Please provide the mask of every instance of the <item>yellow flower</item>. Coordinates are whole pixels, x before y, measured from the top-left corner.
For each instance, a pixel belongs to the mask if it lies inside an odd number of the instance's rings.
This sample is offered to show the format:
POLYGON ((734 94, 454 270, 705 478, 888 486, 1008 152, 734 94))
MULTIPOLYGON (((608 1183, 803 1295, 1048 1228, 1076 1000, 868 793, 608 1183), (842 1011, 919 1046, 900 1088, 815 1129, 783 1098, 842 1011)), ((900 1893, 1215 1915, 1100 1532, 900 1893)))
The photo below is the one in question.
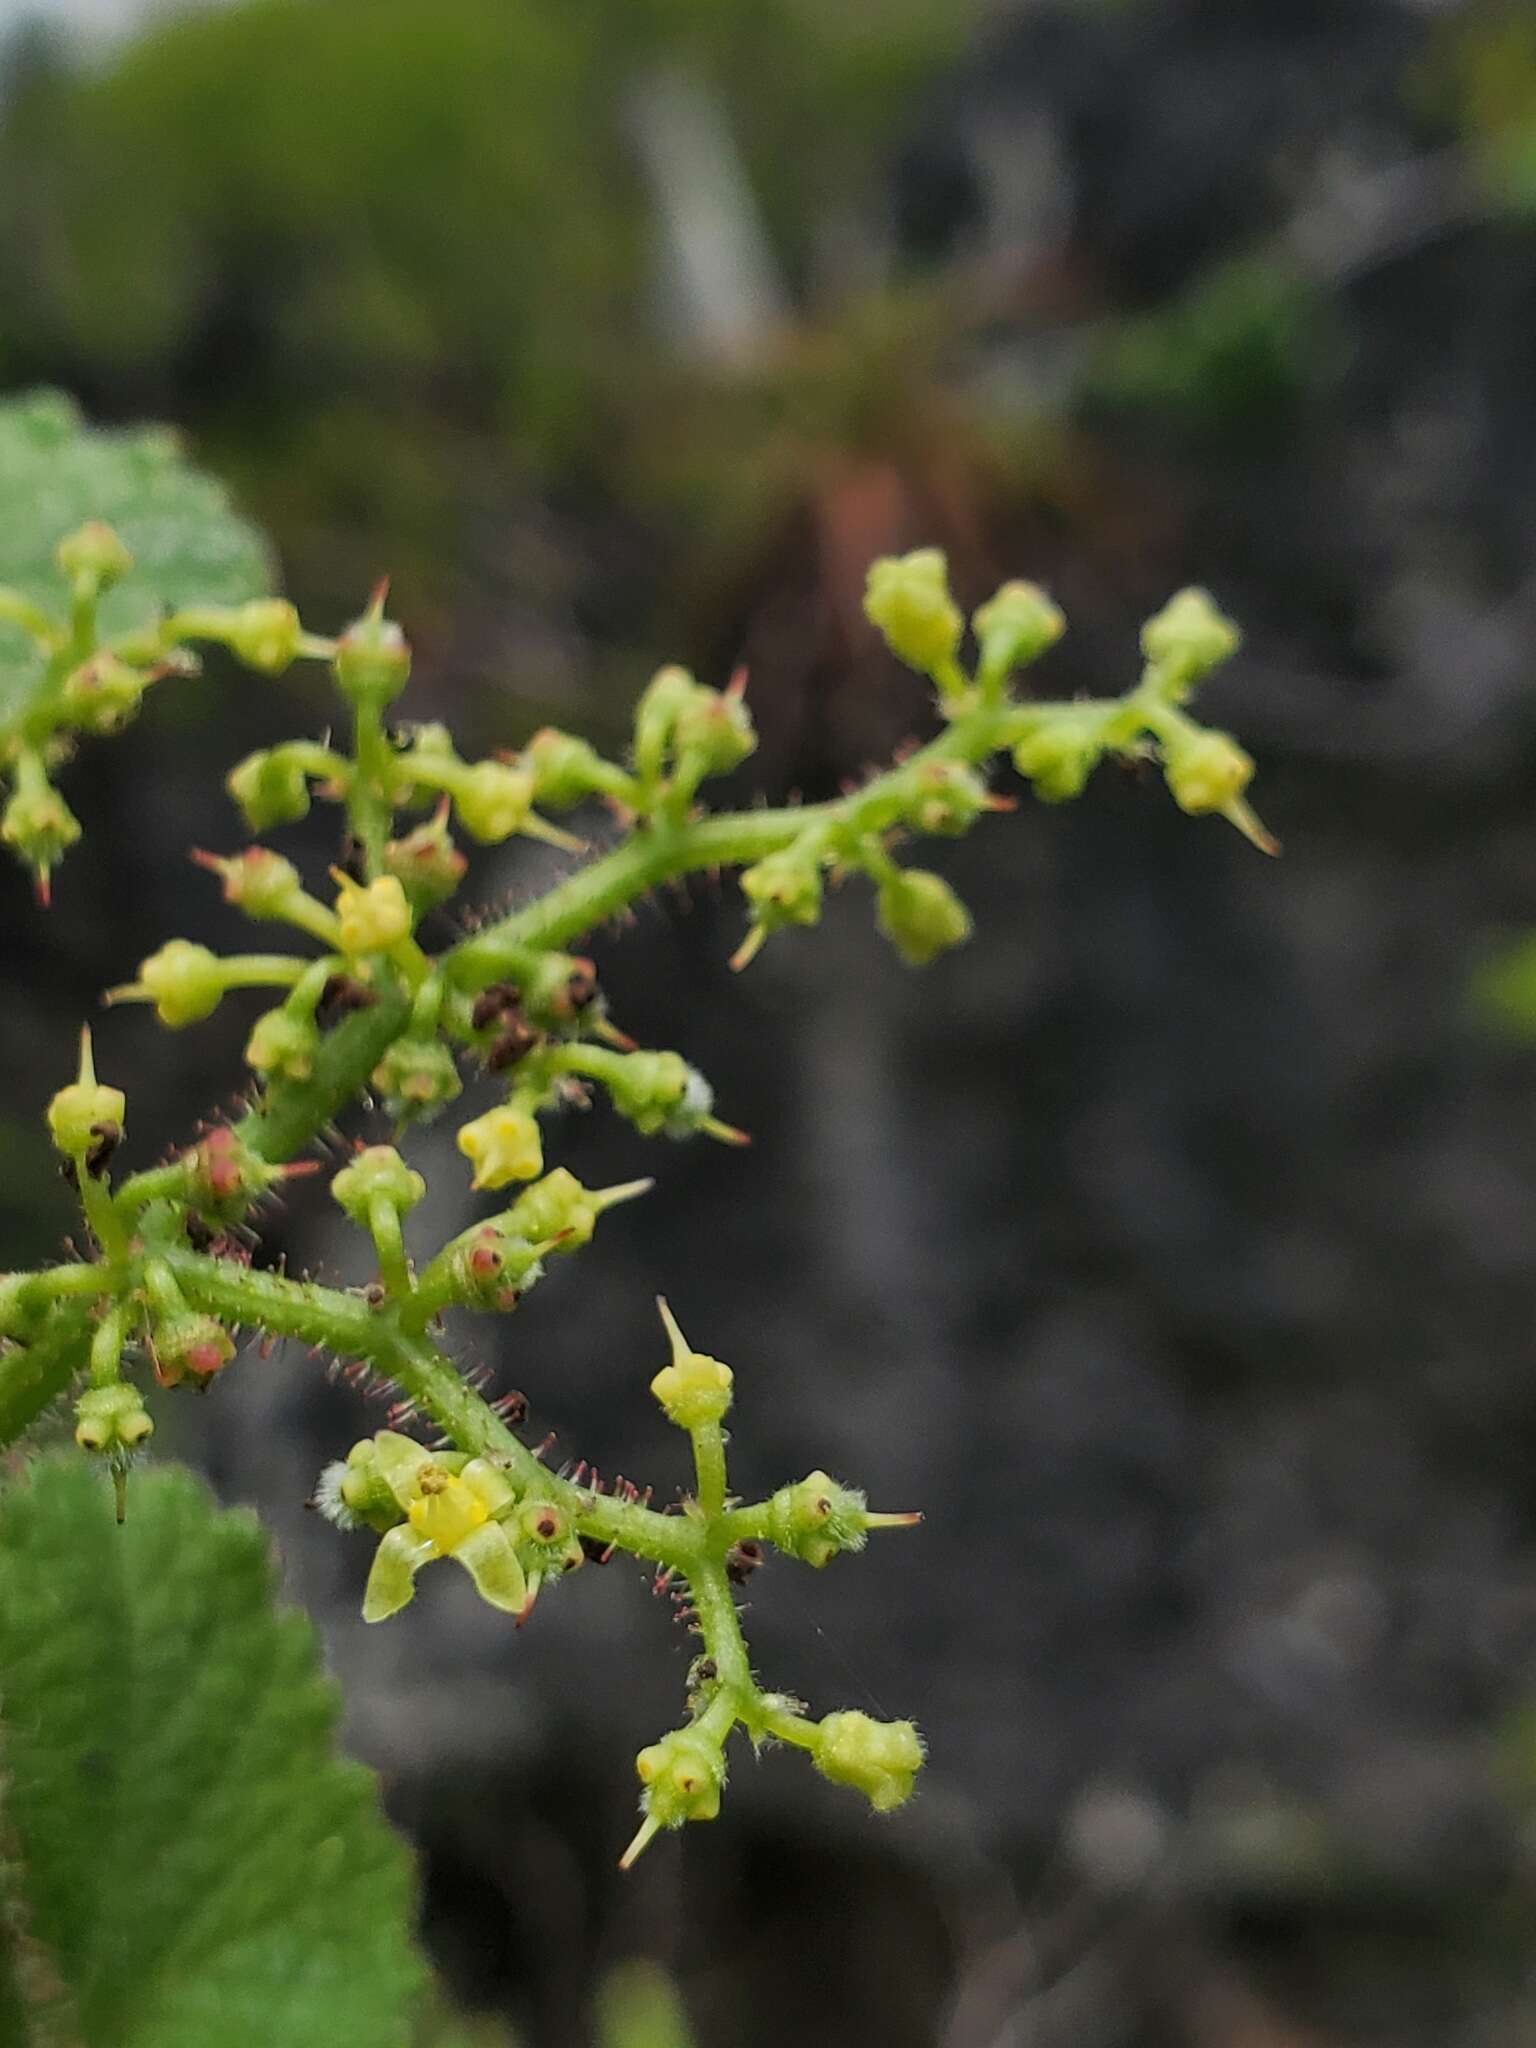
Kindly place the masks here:
POLYGON ((388 950, 411 933, 412 918, 409 904, 400 880, 392 875, 382 876, 363 886, 348 876, 339 875, 336 905, 341 949, 348 955, 364 955, 388 950))
POLYGON ((542 1146, 537 1121, 528 1109, 514 1102, 497 1106, 459 1129, 457 1136, 458 1148, 475 1166, 472 1184, 476 1189, 497 1189, 514 1181, 535 1179, 543 1170, 542 1146))
POLYGON ((504 1612, 520 1613, 527 1598, 526 1579, 506 1526, 496 1517, 515 1502, 514 1490, 504 1474, 484 1459, 470 1458, 457 1473, 435 1460, 423 1446, 388 1430, 374 1437, 374 1469, 407 1517, 381 1539, 368 1580, 363 1607, 363 1620, 377 1623, 403 1608, 414 1596, 414 1577, 427 1562, 451 1556, 468 1571, 481 1597, 504 1612))

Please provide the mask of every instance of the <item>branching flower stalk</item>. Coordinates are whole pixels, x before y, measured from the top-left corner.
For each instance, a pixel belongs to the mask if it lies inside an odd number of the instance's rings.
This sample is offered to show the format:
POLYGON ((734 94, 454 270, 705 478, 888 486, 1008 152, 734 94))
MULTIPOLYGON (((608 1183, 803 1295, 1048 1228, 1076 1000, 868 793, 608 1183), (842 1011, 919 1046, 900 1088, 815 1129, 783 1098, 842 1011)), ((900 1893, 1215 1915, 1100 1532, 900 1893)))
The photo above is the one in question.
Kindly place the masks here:
POLYGON ((107 1001, 151 1003, 167 1028, 194 1025, 237 990, 278 992, 248 1036, 251 1106, 167 1162, 114 1184, 110 1166, 128 1114, 124 1093, 98 1078, 88 1031, 75 1078, 48 1106, 49 1131, 81 1198, 87 1252, 75 1261, 0 1277, 0 1441, 10 1442, 80 1374, 75 1437, 124 1487, 163 1390, 208 1383, 227 1367, 242 1332, 296 1340, 398 1391, 391 1422, 422 1417, 431 1445, 389 1427, 363 1439, 321 1476, 316 1500, 335 1523, 377 1533, 363 1615, 378 1622, 404 1608, 425 1565, 452 1558, 492 1606, 525 1622, 539 1597, 588 1559, 622 1551, 651 1563, 698 1639, 684 1723, 640 1752, 641 1820, 626 1867, 658 1832, 717 1814, 731 1733, 804 1749, 821 1772, 889 1812, 909 1796, 924 1753, 914 1726, 841 1711, 813 1720, 797 1699, 759 1684, 741 1628, 735 1592, 770 1547, 816 1569, 917 1514, 870 1512, 863 1494, 819 1470, 751 1504, 731 1493, 725 1423, 735 1392, 730 1367, 692 1347, 662 1301, 668 1353, 651 1391, 692 1447, 692 1485, 670 1504, 587 1470, 552 1471, 517 1432, 520 1402, 489 1400, 443 1349, 443 1312, 509 1313, 550 1264, 582 1250, 607 1212, 647 1191, 649 1180, 593 1191, 544 1159, 544 1125, 600 1094, 642 1134, 744 1141, 716 1112, 708 1082, 675 1051, 637 1047, 609 1018, 592 963, 566 949, 663 882, 701 870, 738 869, 747 917, 738 968, 779 930, 818 922, 827 885, 860 875, 873 884, 877 923, 906 961, 922 965, 970 936, 970 915, 943 878, 897 857, 913 836, 957 836, 1009 802, 991 792, 988 771, 1006 754, 1047 802, 1076 796, 1102 756, 1156 760, 1184 811, 1225 816, 1261 848, 1273 847, 1245 801, 1253 763, 1231 737, 1196 725, 1185 707, 1197 683, 1237 646, 1237 633, 1201 591, 1182 591, 1143 630, 1143 674, 1121 697, 1060 703, 1025 698, 1018 677, 1064 630, 1060 612, 1035 585, 1009 582, 974 615, 975 663, 962 664, 964 625, 936 550, 874 564, 865 609, 894 652, 936 686, 940 734, 849 793, 825 804, 710 814, 697 801, 704 781, 739 767, 756 744, 741 678, 719 691, 664 667, 640 696, 627 761, 608 761, 578 737, 545 728, 517 754, 466 762, 443 726, 392 721, 411 655, 381 591, 336 641, 310 634, 283 602, 181 609, 137 636, 96 644, 95 597, 130 565, 118 537, 96 524, 60 546, 67 601, 60 618, 0 592, 0 612, 33 634, 43 662, 36 694, 0 738, 11 791, 0 832, 45 886, 50 869, 78 831, 52 779, 74 735, 121 725, 157 677, 189 670, 193 642, 215 641, 264 674, 303 658, 326 660, 351 718, 348 747, 295 740, 248 756, 228 785, 253 834, 300 820, 318 797, 343 813, 342 853, 318 892, 272 847, 193 855, 268 938, 251 951, 221 957, 194 940, 170 938, 107 1001), (501 1099, 457 1131, 474 1185, 502 1204, 439 1247, 420 1247, 409 1224, 426 1185, 392 1143, 362 1147, 331 1180, 331 1197, 371 1244, 377 1277, 361 1290, 326 1286, 256 1264, 253 1225, 274 1188, 318 1164, 304 1155, 349 1107, 372 1098, 400 1132, 455 1101, 471 1064, 496 1077, 501 1099), (422 944, 422 919, 455 899, 468 867, 453 827, 482 845, 528 835, 569 851, 576 865, 539 899, 432 953, 422 944), (599 799, 619 823, 617 842, 596 858, 551 818, 599 799))

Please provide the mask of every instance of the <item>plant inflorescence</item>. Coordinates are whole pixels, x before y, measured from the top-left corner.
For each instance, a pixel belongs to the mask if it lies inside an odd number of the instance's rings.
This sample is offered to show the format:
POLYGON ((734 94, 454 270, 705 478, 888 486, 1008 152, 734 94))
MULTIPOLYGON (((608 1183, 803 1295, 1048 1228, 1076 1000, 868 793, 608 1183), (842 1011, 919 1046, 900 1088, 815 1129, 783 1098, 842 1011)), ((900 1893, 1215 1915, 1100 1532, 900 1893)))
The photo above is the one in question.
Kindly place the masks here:
POLYGON ((944 879, 899 857, 913 837, 959 835, 1007 803, 988 775, 1006 757, 1047 802, 1076 796, 1101 757, 1157 760, 1181 809, 1225 816, 1259 846, 1270 846, 1244 795, 1253 764, 1234 740, 1190 718, 1193 688, 1237 646, 1237 633, 1202 591, 1181 591, 1143 630, 1140 680, 1119 697, 1055 702, 1025 696, 1019 677, 1063 632, 1062 614, 1036 585, 1008 582, 973 614, 974 660, 940 554, 925 549, 870 569, 865 611, 893 652, 935 685, 939 735, 831 802, 710 813, 700 790, 750 756, 756 740, 741 678, 718 690, 668 666, 641 693, 623 761, 548 727, 513 752, 467 761, 443 725, 399 720, 412 657, 381 591, 339 638, 316 635, 282 599, 176 604, 123 633, 103 630, 99 604, 134 566, 119 534, 93 520, 58 545, 59 606, 0 588, 0 615, 30 641, 36 676, 0 726, 4 840, 43 884, 79 830, 56 781, 76 738, 125 723, 155 679, 189 671, 203 642, 270 676, 306 660, 327 666, 345 710, 346 741, 293 739, 249 755, 227 786, 253 836, 300 821, 318 799, 339 810, 338 859, 314 887, 285 855, 262 843, 193 856, 265 936, 247 952, 221 955, 194 939, 171 937, 106 999, 150 1004, 169 1029, 195 1025, 235 991, 264 992, 244 1052, 253 1079, 248 1108, 155 1168, 113 1179, 129 1103, 99 1072, 85 1031, 76 1075, 48 1104, 50 1135, 78 1192, 86 1231, 78 1258, 0 1277, 0 1441, 9 1441, 78 1377, 74 1437, 125 1488, 164 1398, 225 1371, 242 1332, 297 1340, 398 1391, 391 1427, 365 1437, 321 1474, 315 1499, 332 1521, 376 1535, 363 1615, 380 1622, 408 1604, 423 1566, 452 1558, 493 1608, 518 1620, 588 1560, 622 1550, 652 1565, 698 1638, 684 1722, 639 1752, 641 1822, 625 1864, 659 1831, 717 1814, 730 1735, 792 1745, 883 1813, 907 1800, 924 1753, 915 1727, 844 1710, 813 1719, 797 1698, 759 1683, 742 1631, 736 1592, 768 1547, 817 1569, 917 1514, 871 1512, 862 1492, 817 1469, 757 1502, 734 1495, 726 1463, 733 1372, 692 1345, 663 1301, 666 1354, 650 1389, 692 1447, 692 1481, 670 1502, 580 1467, 554 1471, 519 1434, 520 1398, 492 1399, 447 1354, 440 1318, 452 1307, 502 1315, 649 1181, 591 1190, 544 1154, 561 1109, 602 1097, 641 1134, 740 1142, 702 1077, 677 1050, 640 1048, 610 1019, 593 963, 572 948, 661 882, 701 870, 737 869, 746 923, 735 966, 787 927, 816 925, 829 884, 868 882, 879 926, 905 961, 921 966, 970 936, 970 914, 944 879), (416 1243, 410 1221, 426 1187, 394 1143, 361 1146, 331 1178, 330 1196, 371 1245, 377 1276, 361 1289, 319 1285, 260 1262, 262 1200, 315 1161, 316 1142, 350 1106, 373 1101, 401 1134, 451 1108, 470 1068, 496 1076, 499 1100, 456 1132, 487 1213, 440 1246, 416 1243), (570 868, 544 895, 432 952, 422 922, 457 898, 469 864, 458 840, 493 846, 519 834, 565 850, 570 868), (610 844, 596 855, 554 819, 592 804, 607 806, 610 844))

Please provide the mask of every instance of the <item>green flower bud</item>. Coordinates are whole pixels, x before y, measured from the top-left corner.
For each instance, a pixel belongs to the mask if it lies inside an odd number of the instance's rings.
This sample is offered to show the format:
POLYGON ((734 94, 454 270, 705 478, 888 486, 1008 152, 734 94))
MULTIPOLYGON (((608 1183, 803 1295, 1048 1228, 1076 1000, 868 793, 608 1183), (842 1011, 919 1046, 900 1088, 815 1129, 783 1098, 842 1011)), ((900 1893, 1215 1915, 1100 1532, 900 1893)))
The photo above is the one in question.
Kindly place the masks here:
POLYGON ((974 613, 972 624, 980 648, 982 673, 999 680, 1011 671, 1030 664, 1058 640, 1065 631, 1064 615, 1039 584, 1017 580, 1004 583, 993 597, 974 613))
POLYGON ((953 664, 963 630, 963 618, 949 593, 946 558, 941 550, 926 547, 898 558, 883 558, 872 564, 868 572, 863 611, 897 657, 919 671, 934 677, 953 664))
POLYGON ((359 1152, 353 1162, 335 1175, 330 1186, 332 1197, 354 1223, 366 1228, 373 1203, 381 1198, 402 1215, 409 1212, 423 1197, 427 1189, 422 1175, 407 1166, 400 1154, 392 1146, 376 1145, 359 1152))
POLYGON ((133 568, 134 558, 117 533, 101 520, 91 520, 60 540, 55 550, 55 561, 62 575, 83 595, 91 597, 109 589, 122 580, 133 568))
POLYGON ((557 1029, 570 1025, 599 999, 594 963, 588 958, 556 952, 539 953, 518 975, 518 988, 523 1012, 533 1023, 544 1029, 557 1029))
POLYGON ((111 1142, 121 1137, 127 1104, 122 1091, 96 1081, 90 1031, 86 1028, 81 1031, 78 1079, 55 1094, 48 1105, 47 1120, 54 1146, 67 1157, 89 1156, 104 1138, 111 1142))
MULTIPOLYGON (((591 1240, 604 1198, 592 1194, 564 1167, 550 1172, 523 1192, 508 1212, 508 1226, 527 1242, 549 1244, 559 1239, 558 1249, 564 1253, 581 1248, 591 1240)), ((623 1194, 629 1190, 610 1191, 607 1200, 623 1194)))
POLYGON ((1164 744, 1164 771, 1168 787, 1179 807, 1191 816, 1225 812, 1242 794, 1254 775, 1254 761, 1228 734, 1212 730, 1182 728, 1164 744))
POLYGON ((526 768, 490 759, 466 766, 450 790, 454 808, 465 829, 481 844, 499 844, 527 827, 532 809, 534 794, 534 775, 526 768))
POLYGON ((386 1112, 397 1121, 427 1118, 460 1093, 462 1084, 451 1052, 437 1040, 402 1038, 390 1046, 372 1072, 371 1085, 383 1101, 386 1112))
POLYGON ((0 840, 44 878, 61 857, 81 836, 80 824, 59 792, 44 782, 40 787, 15 790, 0 817, 0 840))
POLYGON ((658 1297, 658 1307, 673 1350, 671 1360, 651 1381, 651 1391, 670 1421, 690 1431, 721 1420, 731 1405, 734 1375, 725 1363, 690 1349, 665 1300, 658 1297))
POLYGON ((181 1157, 187 1177, 187 1197, 192 1207, 205 1217, 226 1222, 239 1221, 252 1202, 278 1181, 308 1170, 308 1166, 272 1166, 245 1145, 235 1129, 222 1124, 211 1129, 181 1157))
POLYGON ((690 1821, 710 1820, 718 1816, 726 1764, 720 1746, 691 1726, 673 1730, 638 1754, 635 1769, 643 1787, 642 1810, 657 1827, 676 1828, 690 1821))
POLYGON ((521 765, 533 775, 533 801, 546 808, 559 810, 572 807, 602 788, 605 778, 600 757, 589 743, 550 726, 534 734, 521 754, 521 765))
POLYGON ((877 1813, 894 1811, 909 1798, 924 1758, 923 1743, 912 1722, 880 1722, 857 1710, 829 1714, 817 1726, 817 1741, 812 1756, 816 1769, 829 1780, 863 1792, 877 1813))
POLYGON ((1032 782, 1036 796, 1046 802, 1065 802, 1080 795, 1103 752, 1102 741, 1073 720, 1054 719, 1017 742, 1012 759, 1018 773, 1032 782))
POLYGON ((227 1330, 211 1316, 190 1312, 169 1316, 154 1324, 150 1333, 158 1378, 166 1385, 177 1385, 190 1373, 196 1382, 208 1382, 233 1356, 235 1347, 227 1330))
POLYGON ((99 1454, 118 1448, 130 1450, 140 1447, 153 1432, 154 1425, 136 1390, 125 1382, 88 1389, 76 1402, 75 1440, 81 1448, 99 1454))
POLYGON ((692 701, 699 687, 690 672, 676 665, 668 665, 658 670, 642 693, 635 710, 633 756, 636 773, 644 783, 652 783, 661 775, 668 752, 673 748, 677 722, 692 701))
POLYGON ((921 762, 909 770, 910 787, 904 791, 900 821, 917 831, 934 836, 959 836, 965 833, 992 804, 985 784, 975 770, 960 762, 939 761, 921 762))
POLYGON ((447 901, 455 893, 468 867, 467 858, 455 845, 447 826, 448 798, 431 819, 384 847, 384 870, 400 882, 412 906, 418 915, 447 901))
POLYGON ((1238 649, 1241 638, 1238 628, 1218 610, 1207 591, 1193 587, 1178 592, 1142 629, 1141 644, 1146 660, 1170 671, 1171 693, 1180 696, 1238 649))
POLYGON ((542 1276, 539 1251, 514 1224, 512 1212, 472 1227, 446 1248, 452 1283, 451 1298, 462 1307, 501 1314, 515 1308, 522 1294, 542 1276))
POLYGON ((301 651, 305 637, 296 607, 282 599, 254 599, 235 609, 220 637, 242 664, 264 674, 276 676, 288 668, 301 651))
POLYGON ((780 1489, 771 1497, 768 1535, 780 1550, 820 1570, 837 1554, 863 1549, 869 1527, 885 1525, 891 1517, 870 1518, 863 1492, 842 1486, 818 1469, 799 1482, 780 1489))
POLYGON ((348 627, 339 640, 333 662, 336 680, 343 693, 354 702, 367 702, 380 707, 390 704, 403 690, 411 672, 411 651, 399 626, 384 617, 383 608, 388 586, 381 585, 365 613, 348 627))
POLYGON ((208 1017, 218 1006, 226 987, 224 964, 207 947, 182 939, 172 939, 139 964, 135 983, 111 993, 116 996, 151 1000, 162 1023, 170 1028, 183 1028, 208 1017))
POLYGON ((972 925, 967 909, 940 875, 918 869, 902 869, 880 883, 877 899, 877 924, 908 965, 924 966, 941 952, 961 944, 970 936, 972 925))
POLYGON ((625 1056, 611 1076, 605 1077, 615 1109, 646 1137, 660 1133, 677 1140, 704 1131, 740 1143, 746 1140, 713 1117, 713 1091, 706 1079, 676 1053, 665 1051, 636 1051, 625 1056))
POLYGON ((76 728, 99 736, 115 733, 125 727, 139 710, 144 692, 155 678, 154 673, 134 668, 107 650, 100 650, 71 674, 61 688, 60 699, 76 728))
POLYGON ((719 691, 698 686, 690 697, 682 701, 671 739, 676 756, 693 755, 704 762, 706 774, 717 775, 728 773, 751 755, 758 743, 755 728, 740 687, 719 691))
POLYGON ((518 1509, 509 1527, 530 1583, 578 1568, 586 1559, 571 1517, 563 1508, 546 1500, 529 1500, 518 1509))
POLYGON ((288 860, 263 846, 251 846, 234 856, 223 858, 199 851, 192 855, 196 863, 222 879, 224 899, 258 921, 283 918, 297 896, 302 894, 302 882, 298 869, 288 860))
POLYGON ((389 950, 411 935, 412 926, 411 909, 400 880, 386 873, 365 885, 338 871, 336 907, 340 948, 346 955, 358 957, 389 950))
POLYGON ((304 1082, 312 1077, 321 1035, 313 1016, 278 1006, 260 1016, 252 1027, 244 1051, 245 1061, 255 1072, 272 1081, 304 1082))
POLYGON ((309 786, 304 768, 288 749, 257 750, 246 757, 226 776, 226 787, 241 810, 251 830, 259 832, 304 819, 311 805, 309 786))
POLYGON ((813 926, 819 921, 823 900, 823 885, 820 859, 796 843, 767 855, 740 874, 739 884, 752 909, 754 922, 765 934, 785 926, 813 926))
POLYGON ((534 1180, 543 1170, 542 1146, 537 1121, 525 1104, 510 1102, 494 1108, 459 1129, 456 1140, 459 1150, 475 1165, 472 1186, 477 1189, 496 1189, 517 1180, 534 1180))

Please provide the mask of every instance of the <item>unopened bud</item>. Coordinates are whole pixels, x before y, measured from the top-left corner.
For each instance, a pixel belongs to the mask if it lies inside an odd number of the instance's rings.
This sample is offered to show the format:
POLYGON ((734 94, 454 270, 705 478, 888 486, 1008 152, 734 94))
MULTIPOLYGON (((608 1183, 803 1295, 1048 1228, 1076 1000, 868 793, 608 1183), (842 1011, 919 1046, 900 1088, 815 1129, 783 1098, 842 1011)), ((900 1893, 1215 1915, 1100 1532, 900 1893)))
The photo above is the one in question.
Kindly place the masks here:
POLYGON ((256 599, 236 608, 220 638, 243 664, 263 674, 275 676, 288 669, 301 650, 305 636, 297 610, 291 603, 280 599, 256 599))
POLYGON ((916 1728, 910 1721, 882 1722, 855 1710, 829 1714, 817 1726, 817 1740, 812 1755, 816 1769, 830 1780, 863 1792, 877 1813, 893 1812, 910 1797, 924 1758, 923 1744, 916 1728))
POLYGON ((980 651, 980 667, 985 676, 999 678, 1034 661, 1060 638, 1065 630, 1065 619, 1059 608, 1039 585, 1017 579, 1003 584, 994 596, 974 613, 972 624, 980 651))
POLYGON ((943 951, 958 946, 969 937, 973 926, 968 911, 946 881, 930 871, 909 868, 898 871, 880 883, 877 899, 877 925, 908 965, 924 966, 943 951))
POLYGON ((251 1029, 244 1051, 245 1060, 254 1071, 271 1080, 302 1082, 311 1079, 320 1045, 320 1031, 312 1016, 280 1005, 260 1016, 251 1029))
POLYGON ((269 750, 259 750, 247 756, 228 774, 225 785, 244 815, 251 830, 259 832, 304 819, 312 805, 306 771, 289 750, 281 747, 269 750))
POLYGON ((60 540, 55 550, 55 561, 62 575, 83 595, 91 597, 109 589, 122 580, 133 568, 134 558, 115 530, 101 520, 91 520, 60 540))
POLYGON ((447 824, 448 798, 432 818, 399 839, 389 841, 384 850, 384 870, 399 881, 418 914, 448 900, 455 893, 467 869, 467 857, 455 846, 447 824))
POLYGON ((395 1148, 383 1145, 367 1147, 332 1178, 331 1196, 353 1222, 366 1228, 374 1201, 384 1200, 401 1215, 409 1212, 425 1195, 426 1185, 422 1175, 409 1167, 395 1148))
POLYGON ((191 1312, 168 1317, 151 1327, 151 1344, 159 1377, 165 1385, 179 1384, 189 1373, 195 1381, 208 1382, 234 1356, 234 1344, 227 1330, 211 1316, 191 1312))
POLYGON ((521 765, 533 775, 533 801, 552 809, 566 809, 578 803, 602 787, 604 766, 594 748, 584 740, 547 726, 534 734, 521 753, 521 765))
POLYGON ((915 764, 908 772, 900 820, 919 832, 935 836, 958 836, 964 834, 990 805, 987 787, 975 770, 962 763, 939 760, 915 764))
POLYGON ((343 693, 355 702, 367 701, 381 707, 392 702, 404 688, 411 671, 411 652, 400 626, 384 617, 383 608, 388 586, 380 585, 365 613, 346 629, 339 640, 333 660, 336 679, 343 693))
POLYGON ((263 846, 252 846, 227 859, 198 851, 192 855, 197 864, 222 878, 224 899, 245 911, 253 920, 281 919, 302 889, 301 875, 293 863, 263 846))
POLYGON ((450 1050, 438 1040, 402 1038, 392 1044, 372 1071, 371 1086, 382 1099, 386 1113, 398 1121, 426 1119, 461 1092, 462 1084, 450 1050))
POLYGON ((944 552, 927 547, 896 558, 881 558, 869 567, 864 602, 865 614, 898 658, 921 672, 935 676, 953 664, 963 630, 963 619, 949 592, 944 552))
POLYGON ((113 1000, 146 1000, 153 1003, 160 1021, 170 1028, 182 1028, 207 1018, 217 1007, 227 987, 223 962, 206 947, 183 939, 172 939, 139 964, 135 982, 108 992, 113 1000))
POLYGON ((1142 627, 1141 647, 1148 661, 1168 668, 1175 695, 1181 695, 1234 653, 1240 645, 1241 635, 1234 623, 1219 611, 1208 592, 1195 586, 1180 591, 1142 627))
POLYGON ((49 1104, 46 1117, 54 1145, 62 1153, 72 1158, 90 1154, 105 1135, 115 1139, 121 1136, 127 1105, 122 1091, 96 1081, 90 1030, 82 1029, 77 1081, 56 1092, 49 1104))

